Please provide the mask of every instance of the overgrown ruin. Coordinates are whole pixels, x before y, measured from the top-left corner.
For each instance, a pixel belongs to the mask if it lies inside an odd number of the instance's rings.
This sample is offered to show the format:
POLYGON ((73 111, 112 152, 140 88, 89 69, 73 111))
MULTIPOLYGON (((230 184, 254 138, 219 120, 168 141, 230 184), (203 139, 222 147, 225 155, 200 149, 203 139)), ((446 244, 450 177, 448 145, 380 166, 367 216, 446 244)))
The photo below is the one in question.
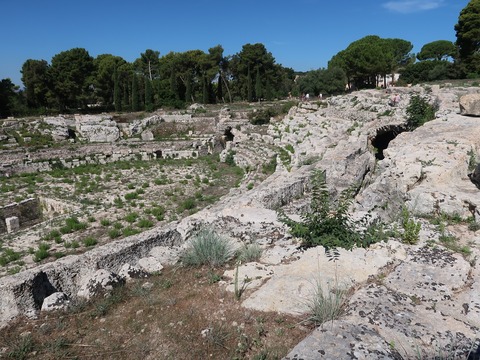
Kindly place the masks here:
MULTIPOLYGON (((331 358, 343 358, 352 351, 364 358, 413 358, 421 341, 422 355, 434 354, 437 348, 448 349, 452 344, 463 353, 477 346, 480 326, 479 271, 475 260, 479 253, 480 193, 469 177, 480 156, 480 124, 477 118, 460 115, 458 101, 464 94, 479 94, 478 87, 419 87, 397 88, 403 99, 393 110, 388 107, 388 95, 380 90, 366 90, 329 98, 323 103, 305 102, 291 108, 288 114, 265 125, 250 125, 247 115, 251 105, 239 110, 206 109, 199 114, 157 114, 140 120, 117 122, 114 117, 101 117, 102 126, 95 125, 93 116, 85 120, 89 128, 81 124, 81 119, 48 120, 59 125, 48 129, 53 134, 76 123, 74 140, 66 129, 64 148, 38 148, 34 151, 12 145, 11 137, 3 140, 2 167, 2 187, 7 200, 38 193, 51 201, 74 205, 62 215, 53 202, 43 205, 52 218, 47 221, 2 237, 2 248, 21 254, 21 259, 6 261, 0 281, 0 322, 4 325, 18 316, 37 317, 49 297, 59 293, 70 301, 89 294, 104 279, 124 281, 131 269, 153 274, 162 265, 177 264, 181 251, 198 229, 207 226, 230 238, 238 247, 255 243, 264 250, 259 262, 239 264, 237 269, 226 268, 218 285, 222 291, 234 291, 236 277, 253 280, 240 303, 246 310, 305 316, 312 285, 317 279, 325 289, 336 278, 352 290, 343 317, 333 320, 328 328, 315 330, 284 358, 315 358, 321 351, 331 358), (325 170, 327 186, 333 198, 354 184, 358 190, 351 208, 353 214, 383 221, 391 232, 387 239, 367 249, 340 250, 334 267, 322 248, 301 249, 277 217, 278 208, 297 219, 309 206, 312 170, 325 170), (405 131, 405 109, 413 93, 440 104, 436 119, 411 132, 405 131), (409 220, 422 225, 417 243, 408 243, 402 235, 407 231, 401 220, 402 209, 407 209, 409 220), (50 245, 45 259, 27 251, 43 243, 50 245), (95 236, 98 244, 87 246, 81 239, 95 236)), ((12 211, 2 217, 21 217, 22 211, 12 211)))

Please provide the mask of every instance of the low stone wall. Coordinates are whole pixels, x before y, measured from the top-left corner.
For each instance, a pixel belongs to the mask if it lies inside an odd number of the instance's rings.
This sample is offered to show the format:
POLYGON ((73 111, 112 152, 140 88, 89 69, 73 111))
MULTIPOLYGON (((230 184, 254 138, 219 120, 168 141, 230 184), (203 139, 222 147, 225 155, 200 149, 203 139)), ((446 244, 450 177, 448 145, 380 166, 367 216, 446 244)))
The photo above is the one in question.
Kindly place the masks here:
POLYGON ((139 259, 147 256, 152 249, 158 246, 178 246, 185 240, 176 229, 176 224, 171 224, 161 229, 155 229, 107 244, 80 255, 71 255, 53 262, 10 276, 0 278, 0 328, 4 327, 11 320, 22 315, 33 317, 41 308, 44 299, 55 292, 64 292, 70 300, 76 299, 83 279, 98 270, 103 269, 117 273, 124 264, 137 265, 139 259))
POLYGON ((91 154, 82 158, 56 159, 40 161, 35 162, 28 160, 23 163, 12 165, 3 164, 0 168, 0 176, 8 174, 41 172, 50 171, 57 168, 68 169, 89 164, 105 164, 119 161, 152 160, 159 158, 195 158, 199 156, 199 150, 176 150, 167 149, 163 150, 158 150, 151 152, 144 151, 138 152, 117 152, 105 154, 91 154))
POLYGON ((31 198, 22 201, 18 203, 13 203, 0 208, 0 234, 7 232, 7 227, 6 220, 10 218, 18 218, 18 224, 20 228, 30 226, 40 221, 42 217, 42 213, 39 199, 35 198, 31 198))

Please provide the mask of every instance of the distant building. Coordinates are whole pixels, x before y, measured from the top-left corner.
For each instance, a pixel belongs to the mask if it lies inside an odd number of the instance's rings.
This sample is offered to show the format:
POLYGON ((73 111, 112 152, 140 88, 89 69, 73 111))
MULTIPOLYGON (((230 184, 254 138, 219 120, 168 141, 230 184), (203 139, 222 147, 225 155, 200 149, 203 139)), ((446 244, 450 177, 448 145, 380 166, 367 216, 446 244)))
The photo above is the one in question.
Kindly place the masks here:
POLYGON ((377 80, 376 78, 377 86, 380 87, 386 88, 393 85, 398 81, 400 74, 396 73, 394 75, 393 73, 393 78, 392 80, 392 75, 390 74, 386 76, 386 84, 384 84, 384 77, 381 75, 377 75, 377 80))

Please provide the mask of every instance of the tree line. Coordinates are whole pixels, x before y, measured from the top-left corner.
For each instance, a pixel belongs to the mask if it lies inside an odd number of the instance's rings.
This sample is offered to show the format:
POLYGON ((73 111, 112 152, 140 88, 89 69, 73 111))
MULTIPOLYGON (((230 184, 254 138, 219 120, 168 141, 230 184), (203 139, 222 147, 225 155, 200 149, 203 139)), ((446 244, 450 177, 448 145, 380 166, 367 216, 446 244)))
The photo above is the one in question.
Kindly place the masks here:
POLYGON ((157 51, 148 49, 131 63, 119 56, 103 54, 93 58, 86 49, 76 48, 56 54, 50 61, 29 59, 24 62, 21 71, 24 88, 20 90, 10 79, 0 80, 0 117, 77 111, 152 111, 161 107, 183 108, 187 104, 196 102, 206 104, 222 102, 269 100, 308 93, 314 95, 323 94, 327 95, 338 94, 348 90, 379 86, 379 78, 385 85, 388 74, 400 73, 399 85, 445 79, 480 78, 480 0, 471 0, 460 13, 458 22, 454 27, 457 39, 455 43, 447 40, 438 40, 424 45, 418 54, 412 54, 413 45, 407 40, 370 35, 353 42, 349 46, 332 57, 326 68, 300 73, 276 63, 275 59, 262 43, 243 45, 242 51, 227 57, 221 45, 210 48, 207 52, 196 50, 181 52, 171 52, 163 56, 157 51))
MULTIPOLYGON (((206 104, 218 102, 245 100, 271 99, 286 96, 291 88, 294 80, 294 71, 277 64, 272 54, 268 52, 263 44, 245 44, 239 53, 232 56, 225 56, 222 46, 218 45, 205 52, 198 50, 182 52, 171 52, 160 58, 160 52, 148 49, 131 63, 119 56, 103 54, 93 58, 86 49, 76 48, 59 53, 52 58, 50 65, 47 61, 30 59, 24 62, 21 71, 24 87, 22 94, 25 108, 42 112, 52 109, 59 112, 80 110, 99 107, 104 110, 128 111, 151 110, 161 107, 181 108, 187 103, 197 102, 206 104)), ((6 87, 14 85, 6 83, 6 87)))

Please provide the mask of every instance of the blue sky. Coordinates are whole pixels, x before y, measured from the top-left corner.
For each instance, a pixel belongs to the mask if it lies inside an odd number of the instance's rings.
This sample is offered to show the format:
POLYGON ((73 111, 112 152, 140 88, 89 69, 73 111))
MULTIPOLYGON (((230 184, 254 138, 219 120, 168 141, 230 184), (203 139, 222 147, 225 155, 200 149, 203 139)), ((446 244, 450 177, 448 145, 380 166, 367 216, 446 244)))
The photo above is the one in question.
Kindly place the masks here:
POLYGON ((178 52, 198 49, 206 52, 211 47, 222 44, 225 56, 240 52, 244 44, 263 43, 278 63, 298 71, 306 71, 325 67, 332 56, 344 49, 352 42, 368 35, 377 35, 383 38, 399 38, 410 41, 414 46, 413 52, 419 52, 424 44, 438 40, 456 41, 454 27, 461 11, 470 0, 295 0, 244 0, 240 1, 224 0, 81 0, 0 0, 0 9, 2 29, 0 33, 0 79, 9 78, 17 85, 21 85, 21 66, 28 59, 45 60, 50 63, 52 57, 60 52, 77 47, 85 48, 93 58, 100 54, 111 54, 120 56, 131 63, 147 49, 159 50, 161 56, 171 51, 178 52))

